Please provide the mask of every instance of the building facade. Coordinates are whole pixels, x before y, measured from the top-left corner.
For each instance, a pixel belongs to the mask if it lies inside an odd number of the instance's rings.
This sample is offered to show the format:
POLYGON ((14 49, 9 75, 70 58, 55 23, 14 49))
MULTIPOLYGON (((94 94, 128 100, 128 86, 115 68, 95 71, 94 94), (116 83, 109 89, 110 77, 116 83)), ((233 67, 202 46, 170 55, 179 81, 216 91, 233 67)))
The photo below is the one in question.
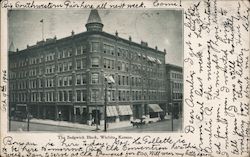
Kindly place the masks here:
POLYGON ((167 97, 167 101, 166 110, 168 115, 171 114, 172 108, 174 117, 178 117, 182 115, 183 111, 183 69, 182 67, 171 64, 166 64, 166 85, 167 97))
POLYGON ((72 31, 70 36, 60 39, 48 39, 36 43, 36 45, 30 46, 23 50, 14 52, 9 52, 9 105, 14 108, 19 105, 26 105, 30 113, 36 118, 59 120, 63 120, 88 124, 94 121, 102 124, 104 120, 105 80, 105 76, 110 76, 114 79, 115 83, 107 86, 107 120, 109 123, 141 118, 143 116, 152 117, 156 117, 163 113, 167 103, 165 83, 166 74, 165 65, 165 50, 160 52, 157 48, 150 48, 146 42, 137 43, 133 42, 131 37, 127 40, 119 37, 117 32, 113 35, 102 31, 104 25, 103 24, 97 10, 91 10, 86 26, 88 31, 76 34, 72 31))

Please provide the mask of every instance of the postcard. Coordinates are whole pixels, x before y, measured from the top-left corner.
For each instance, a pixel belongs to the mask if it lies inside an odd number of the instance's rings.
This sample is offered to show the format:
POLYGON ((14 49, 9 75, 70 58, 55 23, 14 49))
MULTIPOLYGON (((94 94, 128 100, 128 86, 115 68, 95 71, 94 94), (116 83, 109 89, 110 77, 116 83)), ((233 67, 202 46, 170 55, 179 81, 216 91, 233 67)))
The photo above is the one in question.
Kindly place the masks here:
POLYGON ((250 5, 249 1, 239 0, 182 0, 172 1, 168 0, 102 1, 62 0, 58 1, 40 0, 2 0, 1 5, 1 72, 0 77, 1 123, 0 142, 1 156, 54 157, 108 156, 135 157, 161 157, 165 156, 182 157, 200 157, 204 156, 217 157, 248 157, 250 150, 250 123, 249 118, 250 88, 249 23, 250 5))

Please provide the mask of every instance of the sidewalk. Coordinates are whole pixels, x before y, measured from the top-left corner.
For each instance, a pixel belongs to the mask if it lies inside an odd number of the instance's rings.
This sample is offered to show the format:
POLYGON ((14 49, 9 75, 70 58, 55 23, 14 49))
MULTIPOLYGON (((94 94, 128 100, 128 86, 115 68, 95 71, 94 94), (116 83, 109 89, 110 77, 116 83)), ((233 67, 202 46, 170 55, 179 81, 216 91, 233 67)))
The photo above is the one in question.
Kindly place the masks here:
MULTIPOLYGON (((60 126, 74 128, 84 129, 87 130, 92 131, 96 129, 96 126, 94 125, 92 126, 85 124, 74 123, 65 121, 59 121, 44 119, 31 119, 30 122, 31 123, 44 124, 49 125, 60 126)), ((107 123, 107 129, 113 129, 127 127, 132 126, 130 122, 131 121, 125 121, 123 122, 111 123, 107 123)), ((98 125, 99 129, 104 130, 104 125, 98 125)))

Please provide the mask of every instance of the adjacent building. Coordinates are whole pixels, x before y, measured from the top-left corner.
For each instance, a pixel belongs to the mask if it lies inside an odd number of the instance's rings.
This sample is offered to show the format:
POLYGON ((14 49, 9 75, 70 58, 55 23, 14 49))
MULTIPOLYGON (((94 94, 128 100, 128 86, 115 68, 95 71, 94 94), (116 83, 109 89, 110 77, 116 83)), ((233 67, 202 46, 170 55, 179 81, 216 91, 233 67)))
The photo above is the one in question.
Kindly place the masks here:
POLYGON ((166 82, 167 100, 167 104, 168 104, 166 109, 167 113, 167 115, 170 115, 173 108, 173 113, 174 117, 177 117, 182 115, 183 105, 183 68, 179 66, 171 64, 166 64, 166 82))
POLYGON ((94 121, 102 124, 104 120, 105 80, 105 76, 111 76, 116 83, 107 86, 107 122, 112 122, 127 121, 145 116, 153 118, 166 113, 167 106, 166 79, 165 59, 166 51, 161 51, 156 48, 149 47, 147 42, 142 41, 138 43, 133 42, 131 37, 127 39, 120 38, 118 32, 113 35, 103 31, 104 24, 102 22, 97 10, 91 10, 88 20, 86 24, 87 31, 77 34, 72 31, 70 36, 61 39, 53 38, 40 41, 35 45, 26 47, 26 49, 13 51, 13 44, 9 53, 9 103, 12 108, 19 106, 26 106, 29 111, 35 118, 72 121, 86 124, 90 124, 94 121))

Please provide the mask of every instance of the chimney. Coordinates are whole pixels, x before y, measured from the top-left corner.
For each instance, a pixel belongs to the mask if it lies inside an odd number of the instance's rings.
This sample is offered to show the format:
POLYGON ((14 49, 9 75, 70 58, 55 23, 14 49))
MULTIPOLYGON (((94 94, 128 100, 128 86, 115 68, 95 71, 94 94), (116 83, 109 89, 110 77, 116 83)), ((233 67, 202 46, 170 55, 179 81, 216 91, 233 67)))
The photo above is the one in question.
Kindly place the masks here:
POLYGON ((130 35, 129 37, 129 41, 132 41, 132 39, 130 35))
POLYGON ((155 46, 155 50, 158 50, 158 48, 159 47, 155 46))
POLYGON ((72 29, 71 36, 73 36, 75 34, 73 30, 72 29))
POLYGON ((19 52, 19 49, 17 47, 16 52, 19 52))
POLYGON ((115 35, 118 37, 118 33, 116 29, 115 35))
POLYGON ((141 41, 141 45, 144 46, 146 46, 147 48, 148 44, 149 43, 142 41, 141 41))

